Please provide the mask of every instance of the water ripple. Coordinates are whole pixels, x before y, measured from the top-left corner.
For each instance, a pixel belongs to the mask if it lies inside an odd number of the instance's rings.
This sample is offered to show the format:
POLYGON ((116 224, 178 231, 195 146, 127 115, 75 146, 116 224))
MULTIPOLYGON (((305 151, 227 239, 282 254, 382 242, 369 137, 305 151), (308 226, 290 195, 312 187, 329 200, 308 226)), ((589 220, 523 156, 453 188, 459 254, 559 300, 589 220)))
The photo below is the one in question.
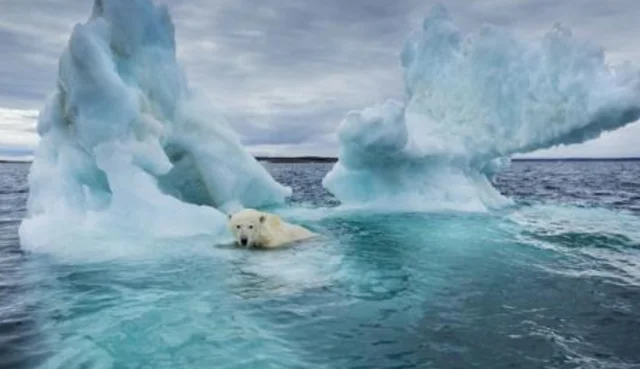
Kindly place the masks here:
MULTIPOLYGON (((286 214, 322 230, 322 239, 293 248, 270 253, 213 247, 207 238, 173 239, 142 246, 137 240, 121 245, 121 258, 58 259, 20 251, 17 230, 26 205, 26 165, 1 166, 0 194, 0 368, 348 368, 630 368, 639 367, 640 297, 640 166, 636 163, 524 163, 516 163, 496 180, 500 189, 521 205, 499 214, 398 214, 328 213, 336 201, 320 187, 320 179, 330 166, 269 164, 268 169, 281 181, 295 188, 293 203, 306 206, 286 214), (149 253, 132 252, 143 246, 149 253)), ((74 249, 98 250, 88 240, 78 239, 74 249)))

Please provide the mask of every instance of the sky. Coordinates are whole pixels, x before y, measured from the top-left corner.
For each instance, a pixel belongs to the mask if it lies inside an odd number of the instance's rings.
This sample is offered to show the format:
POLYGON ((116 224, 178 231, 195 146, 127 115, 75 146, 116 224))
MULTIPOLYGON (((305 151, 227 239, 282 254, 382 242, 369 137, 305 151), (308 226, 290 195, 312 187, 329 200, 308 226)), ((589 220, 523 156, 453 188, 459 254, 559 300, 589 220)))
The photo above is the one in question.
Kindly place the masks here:
MULTIPOLYGON (((217 0, 158 0, 168 5, 175 24, 179 60, 185 69, 191 86, 203 90, 225 115, 251 152, 260 155, 337 155, 336 129, 347 112, 367 107, 391 98, 401 98, 403 90, 399 53, 408 34, 418 26, 435 2, 430 0, 217 0)), ((28 156, 37 144, 35 121, 46 97, 55 87, 58 59, 75 24, 84 22, 90 15, 93 1, 89 0, 0 0, 0 156, 28 156)), ((640 0, 449 0, 444 2, 460 28, 471 32, 487 22, 509 29, 521 39, 538 40, 558 21, 571 29, 577 37, 589 39, 605 48, 610 64, 628 60, 640 66, 640 49, 638 45, 640 0)), ((640 157, 640 123, 635 123, 588 143, 533 153, 535 157, 640 157)))

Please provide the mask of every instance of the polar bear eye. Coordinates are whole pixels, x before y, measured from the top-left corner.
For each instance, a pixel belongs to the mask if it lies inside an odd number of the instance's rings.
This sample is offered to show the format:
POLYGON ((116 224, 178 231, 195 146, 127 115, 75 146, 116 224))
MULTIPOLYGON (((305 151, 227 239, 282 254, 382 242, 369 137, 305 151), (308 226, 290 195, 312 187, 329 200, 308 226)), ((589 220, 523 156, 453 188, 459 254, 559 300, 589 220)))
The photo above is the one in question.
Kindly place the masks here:
POLYGON ((251 225, 250 224, 249 229, 253 229, 253 225, 251 225))
POLYGON ((236 228, 239 229, 242 227, 239 225, 237 225, 236 228))

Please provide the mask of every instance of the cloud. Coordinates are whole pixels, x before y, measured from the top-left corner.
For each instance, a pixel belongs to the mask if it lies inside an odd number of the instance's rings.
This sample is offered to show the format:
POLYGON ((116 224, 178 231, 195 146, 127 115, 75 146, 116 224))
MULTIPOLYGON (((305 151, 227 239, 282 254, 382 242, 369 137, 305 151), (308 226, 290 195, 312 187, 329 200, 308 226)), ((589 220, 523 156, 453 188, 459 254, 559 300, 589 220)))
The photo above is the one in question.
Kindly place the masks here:
POLYGON ((38 112, 34 110, 28 110, 0 108, 0 150, 7 152, 14 152, 21 153, 33 151, 37 143, 36 126, 35 122, 37 118, 38 112))
MULTIPOLYGON (((267 149, 282 154, 311 150, 336 153, 335 130, 346 112, 402 96, 403 84, 398 56, 405 38, 421 21, 435 1, 413 0, 332 0, 318 1, 286 0, 222 0, 214 2, 202 0, 160 0, 169 6, 175 23, 179 59, 185 68, 191 85, 206 92, 214 104, 223 111, 234 128, 252 150, 267 149)), ((92 4, 87 0, 8 0, 0 3, 0 44, 4 50, 0 64, 0 107, 16 109, 41 109, 47 94, 54 89, 57 70, 57 61, 75 23, 84 22, 89 16, 92 4)), ((530 0, 515 2, 507 0, 453 0, 445 2, 460 27, 471 31, 487 21, 508 28, 522 38, 537 39, 557 21, 564 23, 578 35, 603 45, 612 61, 640 59, 640 49, 634 46, 640 26, 636 21, 640 3, 634 0, 607 2, 599 0, 584 0, 579 3, 550 0, 530 0)), ((614 134, 605 136, 604 141, 630 145, 635 144, 614 134)), ((585 149, 596 154, 616 144, 593 144, 585 149)), ((628 150, 640 157, 640 145, 636 144, 628 150)))

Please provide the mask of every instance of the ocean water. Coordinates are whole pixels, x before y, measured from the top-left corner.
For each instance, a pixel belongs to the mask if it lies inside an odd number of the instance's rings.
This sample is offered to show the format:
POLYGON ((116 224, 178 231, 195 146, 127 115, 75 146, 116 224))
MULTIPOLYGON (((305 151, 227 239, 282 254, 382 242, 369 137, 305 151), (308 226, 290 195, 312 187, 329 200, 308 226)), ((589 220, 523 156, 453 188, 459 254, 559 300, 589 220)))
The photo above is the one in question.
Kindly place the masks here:
POLYGON ((28 164, 0 164, 0 368, 354 368, 640 368, 640 161, 578 162, 516 162, 495 180, 499 189, 517 202, 512 208, 489 214, 455 213, 372 214, 336 211, 336 202, 319 184, 330 166, 325 164, 265 164, 276 179, 295 188, 291 206, 281 214, 321 233, 323 237, 288 249, 264 252, 213 246, 205 237, 156 241, 154 252, 137 252, 137 241, 119 240, 117 247, 132 251, 112 260, 91 259, 92 242, 69 246, 71 251, 86 250, 79 258, 21 252, 17 231, 26 208, 28 164))

